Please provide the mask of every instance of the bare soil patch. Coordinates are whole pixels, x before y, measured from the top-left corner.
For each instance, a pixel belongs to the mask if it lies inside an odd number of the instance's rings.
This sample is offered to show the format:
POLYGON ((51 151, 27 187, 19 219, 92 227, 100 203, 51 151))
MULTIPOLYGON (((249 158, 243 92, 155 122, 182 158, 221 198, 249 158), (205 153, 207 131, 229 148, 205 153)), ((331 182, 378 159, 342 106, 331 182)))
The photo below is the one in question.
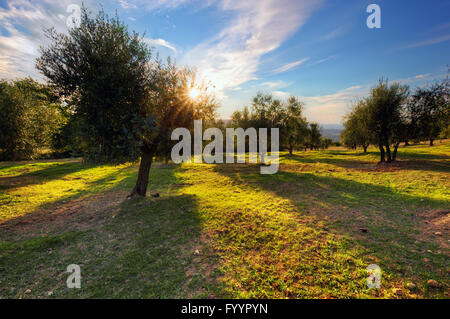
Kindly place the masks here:
POLYGON ((6 232, 16 238, 41 234, 46 234, 55 231, 83 230, 94 226, 96 227, 100 225, 109 218, 114 217, 118 210, 121 203, 126 200, 127 191, 108 191, 102 193, 90 196, 86 196, 71 200, 67 200, 56 203, 49 208, 42 209, 35 212, 18 217, 0 224, 0 232, 6 232))
POLYGON ((450 226, 450 211, 442 209, 432 209, 434 210, 422 211, 417 213, 419 219, 421 224, 420 231, 421 229, 421 237, 426 241, 432 240, 439 244, 442 247, 446 249, 450 249, 450 238, 449 234, 450 226))

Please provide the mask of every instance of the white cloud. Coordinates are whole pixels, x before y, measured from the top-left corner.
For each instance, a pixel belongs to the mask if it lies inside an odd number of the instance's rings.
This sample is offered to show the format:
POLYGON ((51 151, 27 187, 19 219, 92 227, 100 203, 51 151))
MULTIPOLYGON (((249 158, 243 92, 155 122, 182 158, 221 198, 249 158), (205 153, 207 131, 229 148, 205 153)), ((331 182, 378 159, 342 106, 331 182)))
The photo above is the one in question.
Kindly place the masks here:
POLYGON ((417 79, 423 79, 429 76, 431 74, 427 73, 429 74, 420 74, 415 76, 414 78, 417 79))
POLYGON ((160 38, 154 39, 148 38, 144 38, 144 41, 151 46, 162 46, 168 48, 174 52, 174 53, 178 53, 177 52, 176 48, 172 44, 165 40, 160 38))
POLYGON ((129 1, 123 0, 119 0, 119 3, 122 8, 127 9, 131 8, 134 9, 138 7, 133 3, 132 3, 129 1))
POLYGON ((309 58, 304 58, 297 61, 293 62, 292 62, 282 66, 283 67, 278 68, 273 72, 277 73, 280 73, 285 72, 298 66, 309 60, 309 58))
POLYGON ((369 91, 369 86, 353 86, 331 94, 316 96, 303 96, 299 98, 306 103, 305 110, 305 115, 309 121, 324 124, 332 124, 341 122, 352 101, 364 97, 369 91))
MULTIPOLYGON (((31 76, 38 79, 43 78, 35 68, 35 60, 39 54, 39 47, 46 44, 47 40, 44 35, 43 28, 55 27, 58 32, 65 32, 66 28, 66 21, 70 14, 65 12, 70 4, 77 4, 81 7, 82 1, 68 0, 53 1, 49 0, 43 0, 39 2, 34 1, 12 0, 7 3, 6 8, 0 8, 0 26, 7 31, 0 35, 0 78, 13 79, 18 77, 31 76)), ((83 1, 88 6, 90 1, 83 1)))
POLYGON ((303 0, 292 1, 284 0, 261 0, 257 2, 237 0, 224 0, 218 5, 222 10, 231 12, 235 14, 230 23, 215 37, 195 47, 186 54, 183 62, 189 64, 196 65, 202 76, 214 83, 219 94, 223 90, 236 87, 248 81, 256 78, 255 74, 258 69, 261 57, 279 47, 285 40, 299 29, 307 20, 313 11, 321 5, 321 1, 303 0))
POLYGON ((291 94, 289 92, 279 91, 274 91, 273 90, 272 95, 275 97, 282 100, 287 99, 291 94))
POLYGON ((285 88, 293 84, 282 80, 277 80, 279 81, 269 81, 261 83, 260 86, 266 87, 270 89, 280 89, 285 88))

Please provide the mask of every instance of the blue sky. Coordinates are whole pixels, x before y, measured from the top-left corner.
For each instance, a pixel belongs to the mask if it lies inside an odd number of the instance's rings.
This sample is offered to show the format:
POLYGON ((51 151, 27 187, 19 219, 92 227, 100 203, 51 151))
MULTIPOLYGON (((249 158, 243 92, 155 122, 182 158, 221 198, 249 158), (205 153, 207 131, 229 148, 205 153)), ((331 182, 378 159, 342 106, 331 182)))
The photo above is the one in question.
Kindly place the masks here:
MULTIPOLYGON (((112 0, 102 1, 84 0, 86 6, 96 12, 102 5, 108 13, 117 12, 130 28, 145 34, 146 41, 155 47, 162 57, 173 56, 178 63, 195 67, 201 76, 214 83, 222 106, 219 110, 221 117, 228 119, 233 111, 251 103, 251 98, 259 91, 271 92, 280 99, 294 94, 306 103, 305 114, 309 120, 325 124, 340 123, 351 101, 365 95, 381 76, 413 86, 421 86, 445 76, 450 59, 450 0, 421 1, 417 0, 313 0, 198 0, 112 0), (381 29, 369 29, 366 24, 367 6, 373 2, 381 7, 381 29)), ((43 79, 33 67, 39 46, 46 43, 41 28, 52 26, 65 33, 69 4, 81 5, 81 1, 71 0, 53 1, 0 0, 0 77, 10 79, 25 76, 43 79)))

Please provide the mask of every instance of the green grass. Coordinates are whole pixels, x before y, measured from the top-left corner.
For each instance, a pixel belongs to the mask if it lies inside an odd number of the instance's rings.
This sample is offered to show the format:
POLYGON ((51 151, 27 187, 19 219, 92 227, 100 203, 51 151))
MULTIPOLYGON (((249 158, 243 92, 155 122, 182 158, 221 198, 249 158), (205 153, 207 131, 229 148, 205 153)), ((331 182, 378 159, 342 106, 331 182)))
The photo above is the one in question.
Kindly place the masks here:
POLYGON ((449 261, 448 213, 450 209, 450 145, 448 141, 433 147, 417 145, 399 149, 399 164, 387 167, 375 166, 379 155, 374 148, 368 152, 337 150, 281 154, 280 171, 273 175, 259 175, 259 165, 156 164, 151 171, 149 192, 160 196, 125 200, 136 179, 137 165, 105 166, 85 165, 76 160, 11 163, 0 163, 0 297, 5 298, 202 298, 206 297, 261 298, 449 298, 449 261), (366 284, 366 267, 374 262, 382 268, 382 289, 367 289, 366 284), (66 267, 70 264, 81 265, 82 289, 66 288, 66 267), (439 281, 441 288, 429 288, 426 283, 430 278, 439 281), (411 281, 417 288, 406 288, 411 281))

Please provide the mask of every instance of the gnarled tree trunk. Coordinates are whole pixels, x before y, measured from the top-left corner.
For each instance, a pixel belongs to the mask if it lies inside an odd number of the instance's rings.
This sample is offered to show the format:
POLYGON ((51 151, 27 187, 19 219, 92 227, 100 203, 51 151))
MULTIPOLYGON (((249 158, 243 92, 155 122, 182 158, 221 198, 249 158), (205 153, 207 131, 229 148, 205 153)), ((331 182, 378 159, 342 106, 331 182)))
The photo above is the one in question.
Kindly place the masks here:
POLYGON ((149 177, 149 172, 152 164, 153 158, 156 152, 158 145, 157 143, 154 143, 150 146, 144 145, 142 149, 142 154, 139 168, 137 181, 136 184, 128 198, 131 198, 137 196, 141 196, 145 197, 148 185, 149 177))
POLYGON ((392 161, 391 152, 390 148, 389 143, 387 143, 385 144, 386 152, 386 160, 388 163, 392 161))
POLYGON ((394 149, 392 157, 392 161, 396 161, 397 154, 398 148, 400 144, 400 142, 398 142, 394 145, 394 149))

